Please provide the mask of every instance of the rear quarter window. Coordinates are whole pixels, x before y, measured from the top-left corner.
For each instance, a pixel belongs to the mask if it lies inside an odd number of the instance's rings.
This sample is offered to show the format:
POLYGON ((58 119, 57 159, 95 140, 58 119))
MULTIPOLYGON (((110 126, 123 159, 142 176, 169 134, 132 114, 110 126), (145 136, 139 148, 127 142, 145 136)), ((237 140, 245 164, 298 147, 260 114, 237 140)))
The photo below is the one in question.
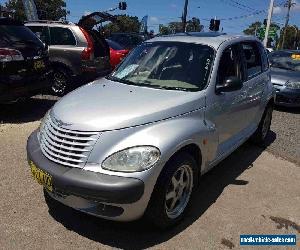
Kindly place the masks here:
POLYGON ((76 45, 76 40, 71 30, 67 28, 59 27, 50 27, 50 34, 51 40, 50 38, 51 44, 52 45, 76 45))
POLYGON ((21 42, 24 43, 29 43, 27 42, 33 43, 39 46, 43 46, 42 42, 38 39, 34 33, 28 28, 22 25, 0 25, 0 46, 8 46, 13 43, 21 42))
POLYGON ((37 37, 45 43, 49 44, 50 40, 49 34, 48 27, 44 26, 26 26, 33 32, 34 32, 37 37))

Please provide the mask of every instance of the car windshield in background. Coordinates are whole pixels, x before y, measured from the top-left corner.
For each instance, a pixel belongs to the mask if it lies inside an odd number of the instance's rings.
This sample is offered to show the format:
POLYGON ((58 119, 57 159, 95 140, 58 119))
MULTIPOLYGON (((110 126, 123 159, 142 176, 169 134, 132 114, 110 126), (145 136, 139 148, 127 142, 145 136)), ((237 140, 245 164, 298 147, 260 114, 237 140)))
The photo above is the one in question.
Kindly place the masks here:
POLYGON ((107 39, 106 40, 109 46, 110 47, 114 50, 124 50, 124 47, 123 47, 119 44, 111 40, 107 39))
POLYGON ((300 71, 300 52, 286 51, 279 51, 277 52, 273 52, 269 54, 269 58, 271 65, 271 67, 275 68, 279 68, 284 69, 295 71, 300 71))
POLYGON ((38 39, 32 31, 26 27, 21 25, 0 25, 0 46, 6 46, 9 44, 13 43, 34 44, 39 46, 43 46, 42 42, 38 39))
POLYGON ((143 36, 132 34, 112 34, 110 38, 109 36, 109 39, 114 41, 118 43, 128 49, 128 48, 130 49, 134 48, 140 44, 145 40, 143 36))
POLYGON ((209 46, 197 44, 172 42, 155 42, 153 43, 144 43, 135 49, 108 78, 108 79, 132 85, 174 90, 195 91, 203 90, 207 84, 214 55, 214 50, 209 46))

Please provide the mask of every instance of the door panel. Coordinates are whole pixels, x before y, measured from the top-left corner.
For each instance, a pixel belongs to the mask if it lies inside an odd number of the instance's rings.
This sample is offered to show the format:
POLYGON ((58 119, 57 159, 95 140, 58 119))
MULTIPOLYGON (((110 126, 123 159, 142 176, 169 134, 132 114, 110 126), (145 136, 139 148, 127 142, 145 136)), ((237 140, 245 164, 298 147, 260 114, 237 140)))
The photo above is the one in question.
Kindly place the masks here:
POLYGON ((268 80, 268 74, 263 72, 262 60, 260 50, 256 42, 245 42, 241 43, 242 55, 243 60, 245 64, 247 79, 244 84, 247 89, 247 96, 245 104, 248 106, 247 118, 248 120, 247 122, 248 126, 256 126, 256 115, 259 110, 260 104, 264 89, 265 84, 268 80))
MULTIPOLYGON (((219 138, 219 146, 216 154, 215 159, 211 159, 212 161, 231 151, 237 145, 238 145, 241 139, 241 132, 247 125, 247 115, 248 107, 246 104, 248 87, 247 85, 242 87, 240 90, 218 94, 214 93, 212 97, 207 99, 207 111, 206 116, 208 120, 214 124, 219 138)), ((244 78, 244 70, 239 51, 239 45, 235 44, 225 49, 219 62, 217 82, 216 84, 223 84, 225 78, 232 76, 239 77, 243 82, 244 78)))

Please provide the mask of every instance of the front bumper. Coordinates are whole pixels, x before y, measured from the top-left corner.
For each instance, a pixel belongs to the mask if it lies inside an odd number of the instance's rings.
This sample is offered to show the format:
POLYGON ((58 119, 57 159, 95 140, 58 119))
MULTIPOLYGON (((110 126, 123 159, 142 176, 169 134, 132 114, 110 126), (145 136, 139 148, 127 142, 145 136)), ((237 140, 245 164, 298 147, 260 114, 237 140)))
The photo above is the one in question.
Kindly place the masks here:
POLYGON ((123 220, 125 221, 137 219, 143 215, 144 211, 143 209, 136 208, 144 193, 144 184, 141 180, 134 178, 115 176, 92 172, 77 168, 66 167, 55 163, 47 159, 41 151, 37 137, 37 133, 35 130, 28 139, 27 146, 27 151, 28 161, 32 161, 37 167, 51 175, 53 180, 53 192, 49 193, 50 196, 66 205, 81 211, 101 217, 117 220, 123 220), (129 213, 125 211, 128 210, 136 210, 136 213, 129 213))
POLYGON ((276 90, 276 94, 275 103, 277 105, 289 107, 300 107, 300 89, 289 89, 285 87, 278 86, 274 86, 276 90))
POLYGON ((16 76, 16 79, 13 78, 13 76, 7 77, 0 80, 0 103, 2 103, 14 101, 22 97, 29 97, 38 94, 42 93, 44 91, 46 92, 49 87, 50 87, 51 83, 49 80, 51 77, 52 71, 49 71, 45 73, 40 77, 34 77, 36 76, 28 77, 16 76))

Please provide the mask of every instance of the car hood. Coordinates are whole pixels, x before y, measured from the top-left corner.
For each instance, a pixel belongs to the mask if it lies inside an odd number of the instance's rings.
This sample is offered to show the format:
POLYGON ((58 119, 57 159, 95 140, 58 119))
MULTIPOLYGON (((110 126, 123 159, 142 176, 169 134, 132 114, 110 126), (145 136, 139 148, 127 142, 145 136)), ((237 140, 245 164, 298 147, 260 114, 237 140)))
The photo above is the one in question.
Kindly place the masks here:
POLYGON ((189 92, 157 89, 127 85, 111 81, 103 78, 70 93, 58 101, 54 106, 51 112, 51 116, 60 121, 61 126, 68 129, 82 131, 101 131, 112 130, 135 126, 149 123, 176 116, 201 108, 205 105, 205 97, 201 98, 202 92, 189 92))
POLYGON ((300 72, 288 70, 276 68, 272 68, 271 71, 271 82, 278 85, 283 85, 288 81, 300 81, 300 72))

